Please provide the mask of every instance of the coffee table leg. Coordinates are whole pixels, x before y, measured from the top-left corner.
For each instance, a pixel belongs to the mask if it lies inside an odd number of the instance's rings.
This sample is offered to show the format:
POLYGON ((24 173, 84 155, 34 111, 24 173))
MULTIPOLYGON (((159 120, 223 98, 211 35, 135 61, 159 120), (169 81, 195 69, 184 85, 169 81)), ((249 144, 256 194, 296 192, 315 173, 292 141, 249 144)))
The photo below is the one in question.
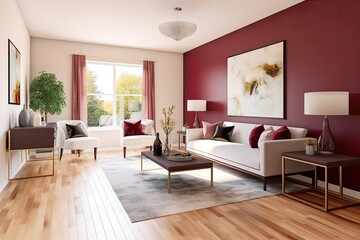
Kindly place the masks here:
POLYGON ((171 173, 169 170, 168 175, 168 193, 171 193, 171 173))

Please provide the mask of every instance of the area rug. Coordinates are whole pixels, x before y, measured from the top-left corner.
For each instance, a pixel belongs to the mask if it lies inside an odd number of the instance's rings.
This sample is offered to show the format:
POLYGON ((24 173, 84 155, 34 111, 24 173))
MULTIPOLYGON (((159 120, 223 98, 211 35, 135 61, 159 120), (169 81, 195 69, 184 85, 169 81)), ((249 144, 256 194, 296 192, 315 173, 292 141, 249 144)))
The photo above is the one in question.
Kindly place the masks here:
MULTIPOLYGON (((136 222, 172 214, 236 202, 279 194, 281 191, 281 183, 280 179, 271 180, 267 186, 267 191, 262 191, 263 183, 261 179, 215 164, 214 173, 214 185, 213 190, 206 188, 184 191, 175 192, 184 188, 190 188, 209 185, 210 173, 209 169, 198 170, 185 172, 173 173, 171 180, 172 192, 168 194, 167 187, 167 171, 163 169, 140 171, 140 156, 133 156, 128 158, 112 158, 100 159, 97 161, 103 171, 129 217, 132 222, 136 222)), ((144 159, 144 169, 149 169, 158 168, 160 167, 148 159, 144 159)))

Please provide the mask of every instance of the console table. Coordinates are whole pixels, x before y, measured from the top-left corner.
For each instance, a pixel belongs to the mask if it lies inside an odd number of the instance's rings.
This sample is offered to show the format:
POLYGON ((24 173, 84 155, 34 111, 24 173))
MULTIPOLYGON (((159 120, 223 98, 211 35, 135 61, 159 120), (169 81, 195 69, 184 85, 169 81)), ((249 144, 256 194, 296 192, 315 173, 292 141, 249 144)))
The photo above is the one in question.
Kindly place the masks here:
MULTIPOLYGON (((360 158, 338 154, 328 155, 314 154, 316 155, 308 155, 303 151, 299 151, 297 152, 286 152, 282 154, 282 194, 286 196, 311 206, 326 211, 324 212, 337 209, 356 205, 360 203, 352 198, 346 197, 343 193, 343 176, 342 167, 347 166, 360 165, 360 158), (323 192, 324 192, 324 205, 323 207, 305 200, 294 195, 294 193, 308 191, 310 189, 291 192, 286 192, 285 185, 286 174, 285 171, 286 161, 293 161, 302 163, 318 167, 324 168, 325 173, 325 177, 324 182, 325 183, 323 192), (330 195, 328 187, 328 168, 339 168, 339 194, 331 193, 331 197, 332 196, 348 203, 340 206, 329 208, 329 195, 330 195)), ((320 191, 317 185, 317 175, 315 170, 315 177, 314 186, 310 190, 320 191)))
MULTIPOLYGON (((184 131, 180 130, 182 131, 177 131, 178 137, 178 150, 182 149, 180 147, 181 140, 181 136, 185 136, 186 138, 186 131, 184 131)), ((185 142, 185 152, 186 150, 186 140, 185 142)))
MULTIPOLYGON (((54 176, 54 157, 55 159, 54 152, 54 140, 56 124, 54 123, 49 123, 45 126, 39 127, 19 127, 8 129, 8 179, 11 180, 37 177, 54 176), (52 149, 52 174, 41 175, 26 177, 15 178, 11 178, 11 151, 16 150, 30 150, 33 149, 52 149)), ((34 162, 27 159, 26 162, 34 162)))

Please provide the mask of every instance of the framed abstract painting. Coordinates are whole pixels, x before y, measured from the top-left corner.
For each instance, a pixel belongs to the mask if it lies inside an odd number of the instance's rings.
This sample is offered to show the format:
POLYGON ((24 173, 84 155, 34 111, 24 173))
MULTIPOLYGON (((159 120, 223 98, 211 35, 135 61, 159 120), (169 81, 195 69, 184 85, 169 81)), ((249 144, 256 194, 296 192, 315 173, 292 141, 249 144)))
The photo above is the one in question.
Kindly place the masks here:
POLYGON ((271 118, 284 118, 284 77, 285 73, 284 58, 285 41, 281 41, 258 49, 232 56, 227 59, 227 86, 228 90, 227 103, 227 115, 232 116, 258 117, 271 118))
POLYGON ((19 51, 11 41, 9 38, 8 43, 8 98, 9 104, 21 105, 20 104, 20 91, 21 71, 20 65, 21 63, 21 55, 19 51))

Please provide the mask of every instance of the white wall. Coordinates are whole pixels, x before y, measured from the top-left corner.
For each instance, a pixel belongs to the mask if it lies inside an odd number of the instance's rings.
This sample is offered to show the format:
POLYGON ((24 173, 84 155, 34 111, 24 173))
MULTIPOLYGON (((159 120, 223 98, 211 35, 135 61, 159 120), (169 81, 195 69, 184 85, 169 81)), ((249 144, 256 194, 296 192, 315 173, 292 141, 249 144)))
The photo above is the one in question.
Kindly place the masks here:
MULTIPOLYGON (((31 38, 31 79, 37 76, 38 72, 43 70, 55 73, 58 79, 63 82, 67 98, 67 105, 60 116, 48 116, 48 121, 53 122, 58 120, 71 119, 71 54, 79 54, 86 55, 88 60, 96 60, 128 62, 147 60, 155 61, 155 105, 157 130, 164 139, 162 130, 159 121, 162 117, 161 112, 161 108, 173 105, 176 107, 174 116, 177 122, 177 130, 181 129, 183 118, 183 55, 178 53, 174 53, 110 46, 75 42, 54 40, 39 38, 31 38)), ((116 130, 112 131, 93 131, 92 135, 100 137, 101 147, 120 147, 119 131, 116 130)), ((177 141, 176 130, 173 133, 173 139, 177 141)))
MULTIPOLYGON (((15 0, 1 0, 0 3, 0 109, 1 113, 0 124, 0 190, 1 192, 8 182, 7 163, 6 138, 8 129, 17 125, 18 119, 18 115, 22 108, 22 104, 28 104, 26 100, 26 93, 27 85, 30 74, 30 36, 15 0), (21 53, 21 105, 14 105, 8 104, 8 40, 9 38, 21 53)), ((20 155, 24 152, 16 151, 12 157, 12 168, 14 173, 17 170, 24 159, 20 155)))

